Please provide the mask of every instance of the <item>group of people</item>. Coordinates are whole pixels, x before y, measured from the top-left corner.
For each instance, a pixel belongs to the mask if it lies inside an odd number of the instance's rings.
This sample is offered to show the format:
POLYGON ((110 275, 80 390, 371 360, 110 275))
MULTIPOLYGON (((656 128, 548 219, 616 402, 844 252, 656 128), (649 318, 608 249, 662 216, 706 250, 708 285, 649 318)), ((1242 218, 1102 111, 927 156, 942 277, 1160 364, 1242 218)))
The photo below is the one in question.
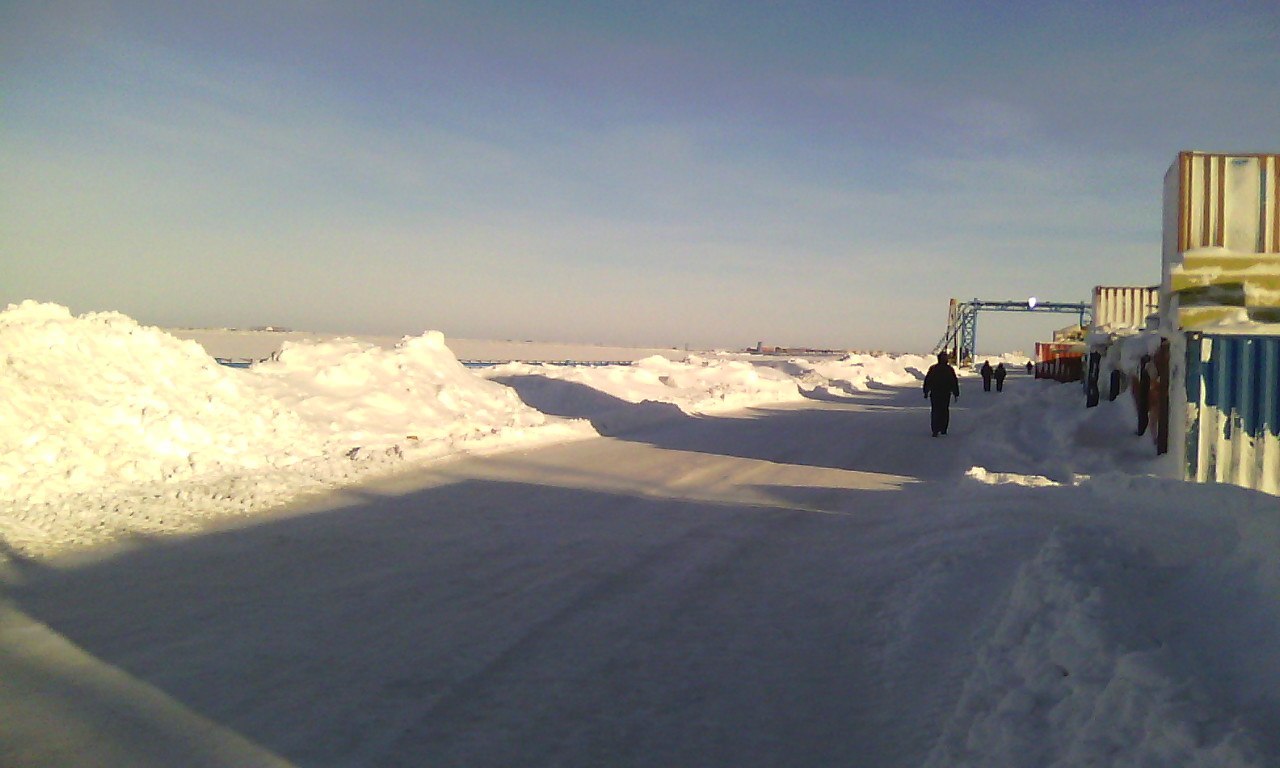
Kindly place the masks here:
MULTIPOLYGON (((931 424, 932 436, 946 435, 949 425, 949 405, 953 396, 957 401, 960 396, 958 376, 949 363, 947 353, 941 351, 937 356, 937 362, 927 370, 923 383, 924 397, 931 401, 931 424)), ((1002 391, 1007 372, 1002 361, 994 368, 985 360, 979 370, 983 383, 984 391, 990 392, 993 379, 998 393, 1002 391)))
POLYGON ((993 369, 990 365, 989 361, 984 361, 979 371, 983 381, 984 391, 990 392, 993 378, 996 384, 996 388, 997 392, 1002 392, 1003 385, 1007 372, 1002 361, 993 369))

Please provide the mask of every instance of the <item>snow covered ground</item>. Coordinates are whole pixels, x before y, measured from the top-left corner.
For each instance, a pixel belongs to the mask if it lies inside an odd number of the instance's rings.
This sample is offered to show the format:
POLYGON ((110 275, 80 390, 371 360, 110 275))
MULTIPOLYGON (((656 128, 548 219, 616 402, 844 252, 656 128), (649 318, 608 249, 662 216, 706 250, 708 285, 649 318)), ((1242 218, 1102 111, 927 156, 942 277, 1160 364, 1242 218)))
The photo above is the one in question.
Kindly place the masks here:
POLYGON ((214 365, 203 348, 115 314, 74 317, 58 306, 27 303, 0 314, 0 576, 0 765, 463 765, 1270 766, 1280 764, 1280 513, 1275 497, 1231 487, 1185 485, 1132 432, 1132 405, 1125 399, 1084 410, 1078 389, 1012 374, 1003 394, 985 393, 966 375, 949 436, 930 439, 918 381, 929 357, 748 361, 735 356, 649 357, 632 366, 463 368, 438 333, 409 339, 394 348, 352 340, 288 344, 275 361, 244 370, 214 365))

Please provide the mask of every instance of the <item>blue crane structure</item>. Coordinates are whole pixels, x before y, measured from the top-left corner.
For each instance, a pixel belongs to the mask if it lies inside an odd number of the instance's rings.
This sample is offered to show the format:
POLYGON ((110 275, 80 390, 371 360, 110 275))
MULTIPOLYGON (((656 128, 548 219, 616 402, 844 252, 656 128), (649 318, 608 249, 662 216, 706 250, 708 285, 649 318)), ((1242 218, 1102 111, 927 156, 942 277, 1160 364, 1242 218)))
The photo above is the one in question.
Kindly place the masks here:
POLYGON ((1051 302, 1042 302, 1033 298, 1022 301, 987 301, 976 299, 962 302, 951 298, 948 323, 945 333, 935 348, 935 352, 947 352, 958 366, 972 361, 976 353, 977 335, 977 315, 981 311, 1032 312, 1044 312, 1077 314, 1081 327, 1086 325, 1086 318, 1093 309, 1089 303, 1051 302))

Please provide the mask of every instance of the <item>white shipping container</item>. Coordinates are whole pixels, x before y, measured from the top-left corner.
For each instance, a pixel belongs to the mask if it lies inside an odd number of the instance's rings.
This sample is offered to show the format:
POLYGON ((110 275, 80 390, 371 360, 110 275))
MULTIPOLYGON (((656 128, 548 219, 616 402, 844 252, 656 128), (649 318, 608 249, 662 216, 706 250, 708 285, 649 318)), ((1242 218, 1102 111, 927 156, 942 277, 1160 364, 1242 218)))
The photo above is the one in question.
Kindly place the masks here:
POLYGON ((1280 253, 1280 202, 1277 198, 1277 187, 1280 183, 1280 154, 1224 154, 1183 151, 1166 172, 1164 187, 1164 251, 1166 256, 1197 249, 1217 247, 1238 253, 1280 253))
POLYGON ((1127 329, 1140 330, 1145 328, 1147 317, 1158 312, 1160 292, 1159 286, 1142 287, 1122 286, 1095 286, 1093 294, 1092 316, 1094 328, 1107 328, 1114 331, 1127 329))

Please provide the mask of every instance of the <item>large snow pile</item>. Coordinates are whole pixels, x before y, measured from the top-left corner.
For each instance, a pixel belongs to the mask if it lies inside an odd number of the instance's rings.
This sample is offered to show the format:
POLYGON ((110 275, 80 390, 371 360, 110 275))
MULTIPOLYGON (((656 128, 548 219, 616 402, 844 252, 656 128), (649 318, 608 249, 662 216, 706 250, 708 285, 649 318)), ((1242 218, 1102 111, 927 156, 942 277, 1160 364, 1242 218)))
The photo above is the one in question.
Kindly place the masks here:
POLYGON ((28 302, 0 314, 0 349, 5 370, 0 382, 0 412, 4 428, 0 435, 0 489, 6 502, 49 503, 63 497, 191 477, 210 469, 239 470, 293 464, 297 457, 324 453, 325 435, 270 397, 255 397, 243 381, 212 361, 197 344, 178 341, 155 329, 142 327, 123 315, 105 312, 74 319, 65 308, 28 302))
POLYGON ((343 451, 419 447, 437 456, 499 434, 507 438, 556 422, 524 404, 511 389, 476 377, 455 359, 440 333, 432 331, 418 337, 407 338, 392 350, 352 340, 297 344, 286 343, 276 359, 252 367, 245 373, 255 389, 265 392, 328 434, 333 444, 343 451))
POLYGON ((9 546, 36 552, 118 536, 189 529, 210 517, 263 509, 305 492, 343 483, 417 459, 595 435, 588 424, 549 417, 525 405, 511 389, 475 377, 455 360, 437 332, 406 340, 394 350, 345 341, 287 346, 276 361, 247 371, 219 366, 197 343, 179 340, 113 312, 74 317, 62 306, 25 302, 0 314, 0 535, 9 546))
POLYGON ((628 365, 576 366, 518 363, 509 363, 478 370, 482 376, 514 387, 528 403, 549 413, 590 419, 597 429, 610 433, 681 415, 713 414, 764 403, 802 400, 804 396, 796 380, 785 373, 743 361, 691 355, 680 363, 655 355, 628 365))
POLYGON ((712 413, 738 409, 762 402, 777 402, 803 399, 795 381, 789 376, 744 362, 712 359, 691 355, 685 361, 675 362, 661 356, 651 356, 630 365, 584 366, 563 366, 540 364, 510 363, 480 370, 485 377, 498 379, 532 375, 584 385, 629 403, 653 402, 670 404, 687 414, 712 413))
POLYGON ((497 450, 597 435, 589 422, 550 415, 526 404, 515 390, 497 381, 523 373, 543 382, 570 382, 606 401, 646 404, 645 414, 703 413, 802 398, 790 376, 740 362, 697 359, 677 363, 655 355, 632 366, 506 366, 479 374, 460 365, 438 331, 405 339, 393 348, 355 339, 285 343, 274 359, 243 370, 218 365, 197 342, 181 340, 115 312, 74 316, 65 307, 28 301, 0 313, 0 351, 5 365, 0 380, 0 541, 33 554, 120 536, 189 530, 211 517, 264 510, 306 492, 337 486, 422 461, 469 452, 497 450))
POLYGON ((786 366, 800 381, 805 390, 813 394, 838 398, 870 390, 878 385, 891 387, 913 385, 922 380, 926 371, 937 359, 932 356, 904 355, 877 355, 851 354, 837 360, 811 360, 800 358, 787 361, 786 366))

